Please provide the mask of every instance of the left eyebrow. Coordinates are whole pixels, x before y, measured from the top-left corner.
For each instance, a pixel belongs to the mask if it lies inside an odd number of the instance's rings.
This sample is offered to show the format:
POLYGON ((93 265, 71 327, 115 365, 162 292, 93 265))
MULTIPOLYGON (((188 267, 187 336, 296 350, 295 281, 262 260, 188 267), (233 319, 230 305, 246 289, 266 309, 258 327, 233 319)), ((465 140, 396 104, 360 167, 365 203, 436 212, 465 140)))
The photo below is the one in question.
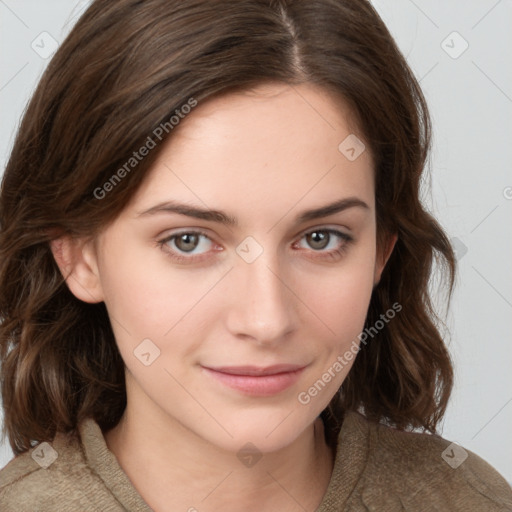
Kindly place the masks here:
POLYGON ((296 223, 303 223, 312 220, 325 217, 345 210, 350 208, 359 207, 365 209, 370 209, 366 203, 360 199, 355 197, 351 197, 339 200, 325 206, 318 208, 304 211, 296 217, 296 223))
MULTIPOLYGON (((156 205, 144 211, 138 212, 137 217, 162 213, 174 213, 204 220, 213 222, 217 222, 229 226, 238 226, 238 222, 236 218, 223 211, 217 210, 212 210, 173 201, 167 201, 156 205)), ((295 217, 295 221, 299 224, 308 221, 328 216, 352 208, 357 207, 369 210, 369 206, 362 200, 356 197, 351 197, 342 199, 321 207, 304 211, 295 217)))

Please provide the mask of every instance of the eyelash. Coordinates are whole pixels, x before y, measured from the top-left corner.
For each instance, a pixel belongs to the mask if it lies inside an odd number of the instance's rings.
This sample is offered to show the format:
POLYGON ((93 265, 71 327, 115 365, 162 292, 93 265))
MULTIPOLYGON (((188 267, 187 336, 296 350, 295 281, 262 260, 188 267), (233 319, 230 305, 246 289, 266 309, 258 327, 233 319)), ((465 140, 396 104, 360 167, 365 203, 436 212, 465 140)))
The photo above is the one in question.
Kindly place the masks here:
MULTIPOLYGON (((315 258, 331 261, 335 261, 343 255, 347 249, 347 246, 354 241, 353 237, 347 234, 332 228, 316 228, 306 232, 300 237, 299 241, 308 235, 317 232, 325 233, 339 237, 344 242, 341 246, 334 250, 328 251, 310 249, 312 251, 321 254, 321 256, 315 256, 315 258)), ((204 232, 200 230, 191 230, 189 231, 183 231, 176 233, 161 240, 157 241, 157 245, 163 251, 173 260, 179 263, 194 263, 199 262, 207 258, 207 253, 193 256, 185 256, 165 248, 169 242, 185 234, 202 236, 210 240, 210 237, 204 232)))

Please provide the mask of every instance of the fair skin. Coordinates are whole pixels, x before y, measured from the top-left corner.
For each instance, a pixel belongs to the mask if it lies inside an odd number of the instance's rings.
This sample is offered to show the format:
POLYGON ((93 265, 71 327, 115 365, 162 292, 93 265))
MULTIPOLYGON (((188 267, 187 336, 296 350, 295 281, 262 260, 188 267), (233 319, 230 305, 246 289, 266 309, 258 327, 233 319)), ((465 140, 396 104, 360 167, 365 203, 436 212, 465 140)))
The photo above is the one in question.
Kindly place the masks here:
POLYGON ((104 434, 107 444, 139 493, 153 510, 243 511, 313 511, 320 505, 331 477, 334 453, 326 444, 320 414, 341 385, 353 362, 345 365, 307 405, 298 400, 350 346, 362 330, 373 287, 377 283, 394 244, 394 237, 381 252, 376 248, 375 196, 372 160, 368 149, 351 162, 337 147, 352 132, 363 138, 348 122, 348 109, 323 90, 310 85, 269 84, 244 93, 232 94, 205 102, 186 117, 166 144, 139 190, 117 219, 91 241, 62 238, 52 243, 52 250, 73 294, 85 302, 105 301, 118 346, 126 366, 127 409, 117 427, 104 434), (281 390, 269 377, 240 375, 235 387, 228 385, 214 368, 252 365, 259 370, 280 364, 295 365, 299 371, 280 373, 291 379, 281 390), (207 210, 221 210, 237 220, 236 226, 152 207, 172 201, 207 210), (249 442, 262 457, 255 463, 245 463, 236 455, 249 442), (304 212, 324 207, 344 199, 343 208, 299 219, 304 212), (147 366, 133 353, 145 338, 144 358, 158 356, 147 366), (189 232, 189 237, 169 237, 189 232))

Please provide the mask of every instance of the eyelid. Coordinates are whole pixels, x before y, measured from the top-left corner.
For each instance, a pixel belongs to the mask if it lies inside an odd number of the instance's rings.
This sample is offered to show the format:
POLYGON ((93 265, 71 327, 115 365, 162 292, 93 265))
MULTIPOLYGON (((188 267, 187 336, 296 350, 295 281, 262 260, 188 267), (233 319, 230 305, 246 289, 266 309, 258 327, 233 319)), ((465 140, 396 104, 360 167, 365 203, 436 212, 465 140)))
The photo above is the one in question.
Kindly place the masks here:
MULTIPOLYGON (((333 235, 342 239, 346 243, 354 241, 354 237, 350 234, 343 231, 337 227, 319 226, 321 227, 315 227, 309 228, 305 231, 300 234, 296 239, 295 244, 299 243, 304 237, 315 232, 319 231, 328 233, 329 235, 333 235)), ((311 251, 321 254, 323 253, 327 254, 331 251, 314 251, 312 248, 311 251)))
POLYGON ((208 232, 200 228, 189 228, 187 229, 181 229, 177 231, 169 233, 165 235, 158 240, 161 242, 167 242, 177 238, 181 235, 188 234, 192 234, 202 236, 206 238, 213 244, 219 245, 212 237, 208 232))
POLYGON ((162 234, 157 235, 157 237, 163 237, 168 238, 182 234, 195 233, 201 234, 210 237, 208 229, 200 227, 196 227, 190 226, 192 227, 178 228, 171 228, 163 231, 162 234))
POLYGON ((300 232, 294 239, 298 241, 303 238, 303 237, 316 231, 323 231, 340 236, 347 239, 353 240, 355 238, 351 233, 352 230, 346 226, 324 224, 317 225, 311 226, 300 232))

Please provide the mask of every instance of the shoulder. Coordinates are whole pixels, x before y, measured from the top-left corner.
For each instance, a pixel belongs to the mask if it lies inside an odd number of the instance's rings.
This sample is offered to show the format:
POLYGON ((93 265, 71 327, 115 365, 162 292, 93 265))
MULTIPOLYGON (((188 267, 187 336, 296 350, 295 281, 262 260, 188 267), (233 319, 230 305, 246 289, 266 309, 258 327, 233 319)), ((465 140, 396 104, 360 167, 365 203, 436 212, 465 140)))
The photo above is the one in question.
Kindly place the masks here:
POLYGON ((496 470, 476 454, 437 435, 400 431, 385 425, 370 422, 358 413, 349 413, 354 426, 366 432, 367 446, 367 459, 361 482, 361 498, 370 510, 385 510, 384 504, 396 502, 404 510, 475 510, 498 511, 512 510, 512 488, 496 470), (374 503, 379 503, 378 507, 370 508, 374 503))
MULTIPOLYGON (((97 510, 97 496, 99 488, 97 478, 88 466, 78 434, 70 434, 58 433, 51 442, 42 442, 30 450, 12 459, 0 472, 0 510, 21 512, 39 510, 65 511, 74 510, 97 510)), ((107 510, 120 510, 115 507, 107 510)))

